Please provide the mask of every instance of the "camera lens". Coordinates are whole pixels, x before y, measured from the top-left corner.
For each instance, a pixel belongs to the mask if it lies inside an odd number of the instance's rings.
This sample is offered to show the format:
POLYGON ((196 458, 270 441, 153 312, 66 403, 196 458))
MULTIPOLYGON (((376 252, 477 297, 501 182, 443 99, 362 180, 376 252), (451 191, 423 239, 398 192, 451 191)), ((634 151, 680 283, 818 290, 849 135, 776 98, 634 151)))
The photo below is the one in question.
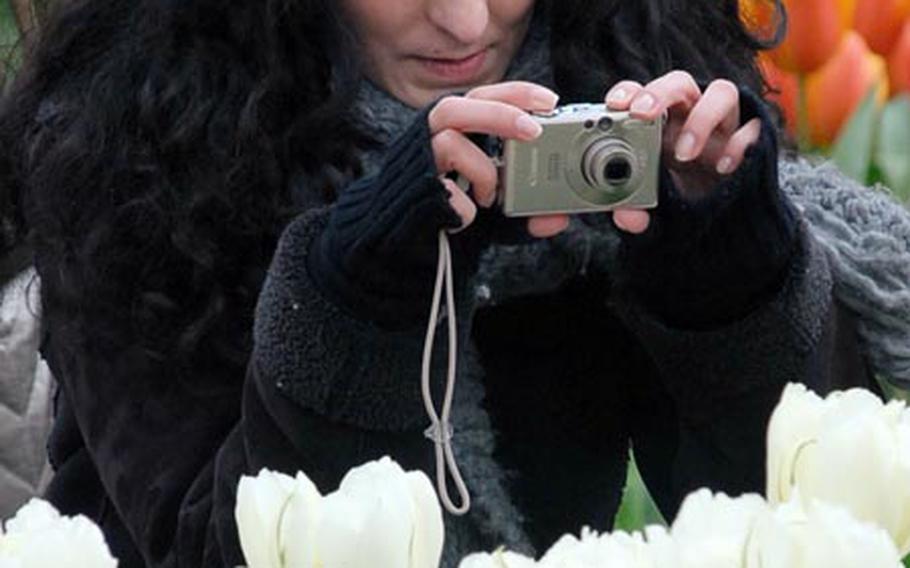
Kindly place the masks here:
POLYGON ((610 185, 620 185, 628 182, 632 174, 632 166, 624 156, 620 156, 609 160, 604 169, 604 178, 610 185))
POLYGON ((613 128, 613 120, 606 116, 601 118, 598 122, 598 128, 602 131, 606 132, 613 128))
POLYGON ((588 185, 594 189, 611 193, 626 189, 636 175, 636 161, 634 152, 625 141, 616 138, 604 137, 593 142, 589 145, 582 158, 581 170, 583 177, 588 185))

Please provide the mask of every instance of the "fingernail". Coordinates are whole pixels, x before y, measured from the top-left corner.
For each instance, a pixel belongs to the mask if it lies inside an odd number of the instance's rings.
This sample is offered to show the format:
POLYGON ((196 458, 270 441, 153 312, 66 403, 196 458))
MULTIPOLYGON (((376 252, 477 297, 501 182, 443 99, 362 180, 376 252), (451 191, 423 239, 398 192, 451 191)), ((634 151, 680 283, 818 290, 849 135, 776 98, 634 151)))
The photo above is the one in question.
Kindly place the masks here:
POLYGON ((717 167, 717 172, 722 175, 727 175, 733 172, 733 160, 730 156, 725 156, 718 162, 717 167))
POLYGON ((638 113, 646 113, 652 109, 656 103, 655 98, 651 95, 646 93, 641 95, 634 100, 631 106, 631 111, 638 113))
POLYGON ((517 127, 522 136, 531 139, 537 138, 542 132, 542 126, 528 115, 524 114, 517 119, 516 124, 517 127))
POLYGON ((625 102, 628 97, 628 92, 622 88, 618 88, 608 94, 607 103, 620 103, 625 102))
POLYGON ((691 161, 695 156, 694 155, 696 143, 696 137, 690 132, 685 132, 680 137, 677 143, 675 152, 677 161, 691 161))
POLYGON ((495 202, 497 195, 495 191, 488 193, 481 197, 480 201, 480 205, 485 208, 491 207, 495 202))
POLYGON ((559 99, 559 95, 548 90, 543 90, 534 95, 534 100, 535 108, 550 109, 555 108, 559 99))

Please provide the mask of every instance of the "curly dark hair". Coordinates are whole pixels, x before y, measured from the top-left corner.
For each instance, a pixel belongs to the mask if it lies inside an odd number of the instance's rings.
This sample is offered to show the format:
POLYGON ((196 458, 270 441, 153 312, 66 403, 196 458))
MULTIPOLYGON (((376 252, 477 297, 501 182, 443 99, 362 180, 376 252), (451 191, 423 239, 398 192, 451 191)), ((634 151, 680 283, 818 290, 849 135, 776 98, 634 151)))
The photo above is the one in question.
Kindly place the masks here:
MULTIPOLYGON (((0 105, 0 208, 10 229, 4 247, 27 237, 34 245, 43 274, 55 274, 56 284, 45 289, 45 309, 63 311, 76 326, 82 313, 94 312, 129 323, 140 343, 155 356, 230 360, 242 365, 248 355, 253 307, 277 238, 296 208, 289 185, 300 174, 315 182, 312 189, 330 196, 335 190, 325 173, 327 166, 358 174, 357 153, 372 142, 355 128, 348 109, 359 73, 355 42, 333 0, 74 0, 62 3, 33 41, 17 78, 0 105)), ((563 101, 598 100, 615 80, 630 78, 644 81, 675 68, 687 69, 702 80, 725 76, 760 93, 764 88, 753 57, 777 38, 754 37, 739 21, 738 0, 538 0, 538 7, 551 23, 554 72, 563 101)), ((783 20, 781 0, 766 0, 775 5, 783 20)))

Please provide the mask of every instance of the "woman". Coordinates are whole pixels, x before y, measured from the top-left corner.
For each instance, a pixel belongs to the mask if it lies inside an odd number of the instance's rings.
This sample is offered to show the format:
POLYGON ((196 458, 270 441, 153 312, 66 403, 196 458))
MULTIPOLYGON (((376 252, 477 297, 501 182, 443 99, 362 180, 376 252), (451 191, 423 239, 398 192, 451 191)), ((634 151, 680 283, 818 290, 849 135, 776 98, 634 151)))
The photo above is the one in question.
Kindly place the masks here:
POLYGON ((584 524, 605 529, 617 505, 630 440, 659 503, 670 516, 687 489, 704 484, 728 491, 761 488, 764 424, 784 382, 803 381, 819 390, 870 382, 849 311, 833 299, 829 258, 839 258, 834 237, 827 256, 788 196, 801 194, 807 211, 840 212, 817 197, 820 178, 855 199, 874 201, 907 227, 904 210, 825 172, 793 165, 781 188, 773 126, 756 94, 762 87, 752 59, 762 45, 738 24, 736 0, 675 3, 505 0, 270 0, 266 2, 76 0, 47 28, 2 109, 3 183, 20 202, 33 237, 48 333, 43 351, 62 386, 49 453, 57 473, 48 495, 64 512, 84 512, 99 522, 124 566, 222 566, 242 563, 232 514, 238 476, 265 468, 306 471, 323 491, 331 491, 348 468, 384 454, 433 474, 433 445, 426 440, 419 367, 436 263, 436 234, 448 228, 454 257, 461 355, 453 416, 455 452, 475 502, 465 516, 447 515, 446 567, 466 552, 504 544, 526 552, 584 524), (538 134, 526 111, 550 109, 560 102, 601 101, 647 118, 669 113, 659 207, 653 211, 507 221, 493 206, 497 173, 466 134, 528 139, 538 134), (469 194, 439 175, 455 172, 472 182, 469 194))

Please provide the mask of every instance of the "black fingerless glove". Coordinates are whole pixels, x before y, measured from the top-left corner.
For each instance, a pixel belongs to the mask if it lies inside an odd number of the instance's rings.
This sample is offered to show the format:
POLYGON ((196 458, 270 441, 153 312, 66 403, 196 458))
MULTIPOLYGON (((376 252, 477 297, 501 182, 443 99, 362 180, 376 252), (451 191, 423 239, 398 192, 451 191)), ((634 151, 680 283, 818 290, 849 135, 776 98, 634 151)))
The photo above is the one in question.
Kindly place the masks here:
MULTIPOLYGON (((426 110, 389 148, 384 166, 376 176, 359 180, 343 191, 334 206, 326 230, 315 242, 307 258, 310 276, 323 293, 335 304, 360 319, 371 321, 385 328, 400 329, 424 322, 428 316, 437 267, 439 230, 461 227, 461 219, 449 203, 449 193, 438 178, 430 143, 426 110)), ((473 272, 479 252, 477 244, 454 235, 450 238, 455 275, 460 281, 473 272)))
POLYGON ((769 299, 779 290, 795 247, 798 217, 793 205, 781 192, 778 180, 778 150, 775 126, 762 100, 748 90, 741 89, 741 107, 742 125, 756 117, 761 118, 762 130, 759 142, 748 150, 744 161, 735 173, 727 177, 704 198, 693 202, 681 196, 667 171, 663 169, 658 207, 652 214, 652 221, 646 233, 635 235, 622 232, 620 255, 621 279, 638 302, 671 326, 690 329, 708 328, 740 319, 769 299))

